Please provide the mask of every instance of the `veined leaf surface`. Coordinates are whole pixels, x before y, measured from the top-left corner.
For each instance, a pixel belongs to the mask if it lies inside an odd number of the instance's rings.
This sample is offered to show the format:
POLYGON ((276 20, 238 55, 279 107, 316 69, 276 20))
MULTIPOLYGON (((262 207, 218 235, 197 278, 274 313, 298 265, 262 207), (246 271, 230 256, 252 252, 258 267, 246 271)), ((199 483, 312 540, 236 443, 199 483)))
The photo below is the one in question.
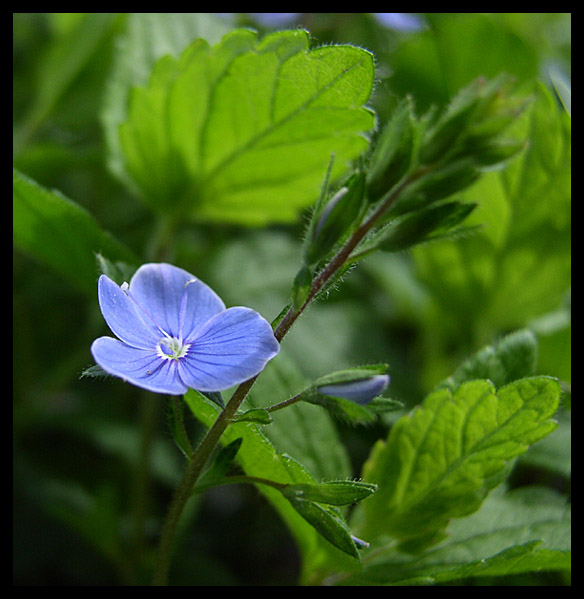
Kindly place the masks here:
POLYGON ((528 446, 551 432, 557 426, 551 418, 557 409, 560 393, 559 382, 547 377, 533 377, 516 381, 497 390, 488 380, 466 382, 454 392, 444 389, 431 393, 421 406, 399 420, 392 429, 387 443, 378 442, 364 470, 364 479, 379 484, 379 490, 363 505, 366 517, 364 534, 370 536, 387 534, 404 542, 420 542, 421 547, 437 540, 451 518, 465 516, 477 510, 489 491, 501 481, 511 460, 526 451, 528 446))
POLYGON ((235 29, 213 48, 203 40, 194 41, 178 59, 167 55, 157 62, 147 87, 133 89, 127 121, 120 126, 120 133, 126 169, 147 202, 157 211, 185 214, 196 220, 231 222, 249 225, 291 221, 297 217, 298 211, 314 201, 331 156, 335 155, 333 177, 341 175, 349 163, 368 147, 364 133, 374 127, 374 113, 364 106, 372 90, 374 71, 373 57, 369 52, 352 46, 326 46, 310 50, 308 32, 299 30, 273 33, 258 43, 255 32, 235 29))

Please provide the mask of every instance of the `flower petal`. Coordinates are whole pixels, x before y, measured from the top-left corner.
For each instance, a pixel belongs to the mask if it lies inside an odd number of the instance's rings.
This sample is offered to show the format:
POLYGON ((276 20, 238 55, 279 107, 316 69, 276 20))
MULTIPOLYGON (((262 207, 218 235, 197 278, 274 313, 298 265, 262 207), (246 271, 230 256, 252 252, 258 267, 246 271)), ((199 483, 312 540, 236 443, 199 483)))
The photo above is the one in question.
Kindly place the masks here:
POLYGON ((381 394, 388 385, 390 379, 389 375, 376 375, 360 380, 322 386, 317 388, 317 391, 322 394, 347 399, 362 405, 366 404, 374 398, 381 394))
POLYGON ((176 360, 162 359, 155 351, 135 348, 110 337, 100 337, 94 341, 91 347, 91 351, 96 362, 104 370, 110 374, 117 376, 137 386, 153 392, 175 395, 182 395, 187 391, 187 387, 179 377, 176 360))
POLYGON ((278 354, 280 348, 269 323, 255 311, 245 307, 234 307, 226 310, 213 317, 201 328, 197 330, 194 337, 186 340, 191 344, 186 356, 179 361, 179 372, 182 380, 189 386, 201 391, 220 391, 247 380, 262 371, 268 361, 278 354))
POLYGON ((100 308, 106 322, 113 333, 120 339, 131 346, 144 349, 154 349, 163 334, 133 300, 113 281, 105 275, 101 275, 98 282, 98 296, 100 308))
POLYGON ((146 310, 153 320, 171 336, 178 337, 185 332, 189 333, 204 323, 217 313, 225 310, 225 305, 213 290, 185 270, 166 263, 149 263, 141 266, 136 272, 130 281, 129 290, 135 300, 146 310), (186 303, 182 301, 186 293, 186 303))

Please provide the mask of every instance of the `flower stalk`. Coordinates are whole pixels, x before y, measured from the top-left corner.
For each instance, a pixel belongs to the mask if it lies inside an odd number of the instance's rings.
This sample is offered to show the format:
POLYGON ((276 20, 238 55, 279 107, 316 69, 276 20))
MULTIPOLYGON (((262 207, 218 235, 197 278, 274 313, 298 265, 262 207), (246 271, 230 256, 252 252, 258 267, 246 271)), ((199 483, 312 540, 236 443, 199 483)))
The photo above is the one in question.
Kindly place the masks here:
MULTIPOLYGON (((223 433, 234 417, 241 404, 258 378, 258 374, 239 385, 193 454, 171 503, 161 535, 153 584, 158 586, 166 585, 171 560, 172 548, 179 520, 185 505, 192 494, 194 486, 202 472, 214 449, 218 444, 223 433)), ((425 170, 420 168, 398 185, 388 192, 379 204, 378 208, 357 228, 337 253, 315 278, 304 303, 298 308, 290 307, 275 329, 274 335, 278 342, 281 342, 296 320, 333 276, 350 258, 352 252, 390 207, 408 185, 424 174, 425 170)), ((286 406, 296 402, 296 398, 292 398, 286 406)))

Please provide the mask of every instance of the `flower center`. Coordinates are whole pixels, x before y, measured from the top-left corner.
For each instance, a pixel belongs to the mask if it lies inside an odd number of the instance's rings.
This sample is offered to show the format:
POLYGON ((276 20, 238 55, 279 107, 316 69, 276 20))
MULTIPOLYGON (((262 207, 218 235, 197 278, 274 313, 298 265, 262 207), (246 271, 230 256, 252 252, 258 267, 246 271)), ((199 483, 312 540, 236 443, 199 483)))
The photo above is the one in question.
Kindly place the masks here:
POLYGON ((159 341, 156 348, 159 356, 164 359, 172 359, 177 360, 185 356, 191 344, 187 343, 183 343, 183 341, 175 337, 165 337, 159 341))

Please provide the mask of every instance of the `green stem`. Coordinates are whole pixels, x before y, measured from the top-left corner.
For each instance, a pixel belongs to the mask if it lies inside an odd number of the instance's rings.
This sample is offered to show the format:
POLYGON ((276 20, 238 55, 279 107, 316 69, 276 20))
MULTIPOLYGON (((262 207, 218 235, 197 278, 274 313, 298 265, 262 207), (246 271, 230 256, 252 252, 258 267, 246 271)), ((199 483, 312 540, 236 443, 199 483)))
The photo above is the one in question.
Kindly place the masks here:
POLYGON ((265 408, 266 411, 271 412, 277 411, 281 409, 285 408, 296 403, 301 400, 302 394, 297 395, 292 397, 286 400, 279 403, 265 408))
MULTIPOLYGON (((167 584, 175 533, 185 504, 192 494, 196 482, 223 433, 231 421, 259 375, 240 384, 225 407, 219 414, 193 455, 184 474, 171 503, 161 536, 153 584, 158 586, 167 584)), ((378 208, 358 227, 345 244, 313 281, 308 297, 302 306, 296 310, 291 307, 281 320, 274 331, 274 335, 280 343, 300 315, 339 268, 343 266, 357 246, 408 185, 422 174, 419 169, 383 197, 378 208)), ((290 405, 297 398, 291 398, 286 405, 290 405)), ((286 406, 280 405, 280 407, 273 406, 272 411, 286 406)))
POLYGON ((192 458, 187 467, 171 503, 161 536, 156 567, 153 584, 157 586, 166 585, 168 576, 174 539, 179 520, 186 503, 192 494, 193 487, 225 430, 257 377, 253 377, 239 386, 225 407, 220 413, 195 451, 192 458))

